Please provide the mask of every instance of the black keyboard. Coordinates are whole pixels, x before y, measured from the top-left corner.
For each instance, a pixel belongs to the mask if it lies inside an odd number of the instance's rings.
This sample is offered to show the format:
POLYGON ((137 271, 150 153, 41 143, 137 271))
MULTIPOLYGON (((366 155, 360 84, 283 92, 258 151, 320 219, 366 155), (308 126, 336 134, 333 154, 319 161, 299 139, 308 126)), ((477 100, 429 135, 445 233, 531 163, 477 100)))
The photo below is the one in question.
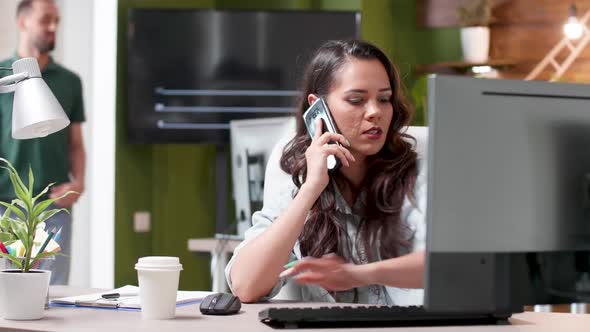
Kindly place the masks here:
POLYGON ((349 306, 341 307, 297 308, 269 308, 259 312, 259 318, 262 322, 275 328, 302 328, 357 327, 376 327, 427 326, 462 325, 477 325, 506 324, 511 314, 467 313, 431 312, 427 311, 421 306, 411 306, 407 307, 397 306, 359 306, 355 307, 349 306))

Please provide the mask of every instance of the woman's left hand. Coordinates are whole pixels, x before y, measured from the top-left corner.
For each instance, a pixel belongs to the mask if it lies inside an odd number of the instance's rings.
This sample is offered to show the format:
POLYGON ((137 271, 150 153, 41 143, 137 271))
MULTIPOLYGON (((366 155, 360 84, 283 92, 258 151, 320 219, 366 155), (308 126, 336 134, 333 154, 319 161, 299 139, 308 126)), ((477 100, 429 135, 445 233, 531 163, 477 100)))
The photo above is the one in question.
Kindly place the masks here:
POLYGON ((329 291, 341 291, 370 284, 368 272, 363 270, 363 265, 356 265, 345 261, 341 257, 334 255, 326 255, 321 258, 317 258, 307 257, 298 262, 295 266, 284 272, 284 277, 294 276, 296 282, 302 284, 316 284, 329 291))

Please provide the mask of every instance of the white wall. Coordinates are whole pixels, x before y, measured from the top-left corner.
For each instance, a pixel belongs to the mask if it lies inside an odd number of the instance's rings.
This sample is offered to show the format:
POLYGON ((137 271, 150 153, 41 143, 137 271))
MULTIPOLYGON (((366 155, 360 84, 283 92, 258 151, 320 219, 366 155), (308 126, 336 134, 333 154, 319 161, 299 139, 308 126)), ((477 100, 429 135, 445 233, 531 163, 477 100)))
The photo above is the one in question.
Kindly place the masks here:
MULTIPOLYGON (((56 60, 80 76, 83 83, 86 121, 83 127, 83 134, 87 152, 87 159, 93 152, 93 143, 90 139, 93 128, 93 109, 91 92, 93 84, 92 57, 92 37, 93 27, 92 23, 93 17, 92 0, 57 0, 60 11, 61 20, 57 37, 56 49, 53 55, 56 60)), ((90 286, 90 251, 88 245, 90 241, 90 208, 89 193, 92 189, 89 178, 92 167, 92 163, 87 163, 86 176, 86 193, 80 197, 78 203, 74 206, 72 218, 73 224, 70 285, 85 287, 90 286)))
POLYGON ((117 17, 117 0, 97 0, 94 4, 94 16, 93 23, 94 29, 92 37, 93 60, 92 65, 94 76, 92 108, 94 109, 92 123, 93 128, 91 139, 93 150, 90 156, 91 167, 88 181, 92 189, 89 194, 92 202, 91 211, 91 224, 90 234, 92 234, 90 252, 90 286, 95 287, 110 288, 114 286, 114 227, 115 159, 116 90, 117 84, 116 75, 117 17))
MULTIPOLYGON (((52 53, 55 60, 79 74, 83 83, 87 122, 83 127, 83 131, 87 154, 86 191, 74 207, 73 224, 72 262, 70 280, 71 285, 86 287, 103 287, 108 288, 114 286, 114 176, 115 122, 116 56, 116 19, 117 0, 56 0, 60 10, 61 22, 57 37, 56 50, 52 53)), ((0 58, 5 58, 14 52, 17 41, 17 31, 14 18, 18 0, 0 0, 0 58)))
POLYGON ((62 24, 61 22, 58 45, 55 57, 61 56, 61 63, 79 74, 83 80, 87 120, 83 130, 87 151, 86 192, 75 207, 73 216, 74 224, 71 273, 70 285, 110 288, 114 286, 114 185, 116 67, 117 0, 59 0, 62 24))
POLYGON ((0 59, 3 59, 9 56, 14 52, 17 39, 17 30, 15 26, 15 13, 18 2, 17 0, 0 0, 0 59))

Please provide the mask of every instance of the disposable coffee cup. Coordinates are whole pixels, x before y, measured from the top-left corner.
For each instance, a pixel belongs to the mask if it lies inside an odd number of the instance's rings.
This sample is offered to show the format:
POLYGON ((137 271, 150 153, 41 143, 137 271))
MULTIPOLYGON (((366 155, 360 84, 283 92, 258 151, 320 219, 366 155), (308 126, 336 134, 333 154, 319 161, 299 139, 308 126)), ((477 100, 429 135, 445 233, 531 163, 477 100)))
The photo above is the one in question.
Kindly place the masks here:
POLYGON ((138 273, 138 278, 140 302, 141 310, 143 319, 155 320, 164 319, 174 319, 176 310, 176 301, 180 271, 183 269, 178 257, 154 256, 140 258, 135 266, 138 273))

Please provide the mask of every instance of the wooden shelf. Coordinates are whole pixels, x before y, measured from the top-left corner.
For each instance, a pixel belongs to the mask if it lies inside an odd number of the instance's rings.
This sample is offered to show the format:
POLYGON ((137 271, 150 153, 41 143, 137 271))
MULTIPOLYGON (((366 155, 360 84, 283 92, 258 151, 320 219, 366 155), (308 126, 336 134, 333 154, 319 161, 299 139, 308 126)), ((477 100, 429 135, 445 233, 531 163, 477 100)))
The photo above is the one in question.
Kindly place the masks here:
POLYGON ((491 60, 484 63, 476 63, 460 61, 447 62, 443 62, 430 64, 423 64, 415 66, 415 73, 418 75, 422 75, 432 73, 463 74, 469 74, 467 73, 472 67, 481 66, 489 66, 495 69, 505 69, 516 65, 516 61, 505 59, 500 59, 498 60, 491 60))

